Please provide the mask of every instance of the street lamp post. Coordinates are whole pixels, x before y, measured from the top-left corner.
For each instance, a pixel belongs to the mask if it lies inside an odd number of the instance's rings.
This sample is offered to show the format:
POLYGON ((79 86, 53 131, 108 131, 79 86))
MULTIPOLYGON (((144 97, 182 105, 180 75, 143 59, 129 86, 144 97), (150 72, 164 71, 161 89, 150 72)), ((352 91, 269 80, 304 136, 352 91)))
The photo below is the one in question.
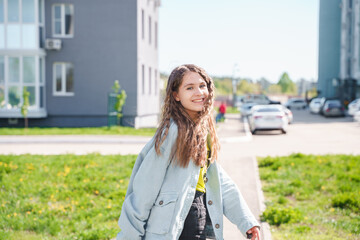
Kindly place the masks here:
POLYGON ((237 96, 236 91, 237 93, 237 84, 239 76, 239 70, 240 70, 238 65, 239 64, 235 63, 233 69, 232 83, 233 97, 233 104, 234 108, 236 106, 237 96))

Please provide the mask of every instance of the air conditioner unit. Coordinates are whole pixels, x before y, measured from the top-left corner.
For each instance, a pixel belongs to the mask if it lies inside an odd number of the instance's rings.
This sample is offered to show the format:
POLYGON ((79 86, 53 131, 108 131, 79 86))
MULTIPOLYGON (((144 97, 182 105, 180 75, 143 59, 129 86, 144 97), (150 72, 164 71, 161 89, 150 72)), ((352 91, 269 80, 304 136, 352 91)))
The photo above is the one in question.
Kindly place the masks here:
POLYGON ((45 46, 46 49, 49 50, 59 50, 61 49, 62 41, 59 39, 46 39, 45 46))

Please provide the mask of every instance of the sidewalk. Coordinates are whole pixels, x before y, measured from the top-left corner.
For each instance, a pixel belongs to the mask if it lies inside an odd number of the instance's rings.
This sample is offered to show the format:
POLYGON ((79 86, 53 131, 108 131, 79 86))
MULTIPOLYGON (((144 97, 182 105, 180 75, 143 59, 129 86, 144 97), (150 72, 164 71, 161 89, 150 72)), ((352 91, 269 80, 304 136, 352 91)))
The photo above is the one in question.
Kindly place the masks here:
MULTIPOLYGON (((251 140, 252 139, 251 135, 247 129, 244 129, 244 125, 240 117, 240 114, 232 114, 225 116, 227 120, 223 123, 219 123, 218 135, 221 141, 221 147, 219 159, 219 162, 225 170, 238 186, 242 194, 250 209, 260 223, 260 216, 265 207, 263 194, 261 188, 261 184, 258 171, 257 162, 255 157, 244 157, 237 153, 243 149, 242 142, 251 140)), ((224 219, 224 239, 226 240, 245 239, 236 227, 225 218, 224 219)), ((261 224, 261 230, 262 240, 271 240, 271 235, 268 224, 261 224)))
MULTIPOLYGON (((86 154, 96 152, 102 154, 138 154, 151 137, 124 136, 84 135, 77 135, 75 136, 0 136, 0 154, 23 154, 27 153, 34 154, 63 154, 67 153, 80 154, 86 154)), ((244 147, 243 142, 249 142, 252 138, 250 133, 245 129, 239 114, 227 114, 225 122, 218 124, 218 130, 217 130, 221 145, 219 158, 219 162, 238 186, 250 209, 260 222, 259 216, 264 209, 263 197, 261 187, 257 164, 255 157, 245 157, 238 154, 244 147)), ((245 239, 241 234, 239 230, 224 217, 224 239, 231 240, 245 239)), ((261 224, 262 240, 271 240, 271 235, 268 226, 261 224)))

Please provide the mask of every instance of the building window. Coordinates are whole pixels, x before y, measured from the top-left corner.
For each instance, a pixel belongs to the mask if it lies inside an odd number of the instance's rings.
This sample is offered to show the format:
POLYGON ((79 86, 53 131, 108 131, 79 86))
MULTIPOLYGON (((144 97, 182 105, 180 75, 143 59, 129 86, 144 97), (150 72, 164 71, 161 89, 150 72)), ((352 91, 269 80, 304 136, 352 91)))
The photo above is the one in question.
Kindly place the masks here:
POLYGON ((155 70, 154 78, 155 84, 155 95, 159 94, 158 93, 158 81, 157 74, 157 70, 155 70))
POLYGON ((43 76, 44 73, 42 72, 44 68, 39 66, 44 62, 43 57, 33 56, 0 56, 0 109, 2 112, 15 110, 20 108, 23 101, 22 96, 24 87, 30 93, 29 100, 29 110, 42 108, 44 104, 39 103, 39 99, 45 99, 41 96, 41 91, 44 87, 44 82, 39 82, 39 76, 43 76))
POLYGON ((152 78, 152 70, 150 66, 149 69, 149 93, 151 96, 151 88, 152 82, 151 84, 152 78))
POLYGON ((54 6, 53 4, 52 15, 52 21, 53 19, 52 28, 53 36, 56 37, 73 37, 74 31, 74 25, 73 21, 74 17, 74 8, 72 4, 55 4, 54 6))
POLYGON ((36 0, 0 0, 0 49, 36 49, 39 47, 37 43, 37 25, 35 20, 36 6, 36 0))
POLYGON ((4 56, 0 56, 0 109, 5 107, 6 106, 5 97, 5 61, 4 56))
POLYGON ((54 63, 53 68, 53 94, 59 96, 73 96, 74 94, 74 81, 73 74, 74 76, 73 69, 73 65, 70 63, 54 63))
POLYGON ((156 21, 155 24, 155 31, 154 35, 155 41, 155 47, 157 50, 158 44, 158 25, 156 21))
POLYGON ((145 67, 146 66, 142 65, 142 94, 145 94, 145 67))
POLYGON ((35 21, 35 4, 34 0, 22 0, 22 22, 25 23, 34 23, 35 21))
POLYGON ((8 0, 8 6, 7 10, 8 18, 8 22, 14 22, 18 23, 20 21, 19 17, 20 13, 19 0, 8 0))
POLYGON ((141 10, 141 19, 142 17, 141 22, 142 26, 141 24, 141 28, 142 34, 141 32, 142 38, 143 40, 145 37, 145 15, 144 10, 141 10))
POLYGON ((150 15, 149 18, 149 44, 151 44, 151 37, 152 39, 151 31, 151 27, 152 23, 150 15))
POLYGON ((3 23, 4 21, 4 0, 0 0, 0 23, 3 23))

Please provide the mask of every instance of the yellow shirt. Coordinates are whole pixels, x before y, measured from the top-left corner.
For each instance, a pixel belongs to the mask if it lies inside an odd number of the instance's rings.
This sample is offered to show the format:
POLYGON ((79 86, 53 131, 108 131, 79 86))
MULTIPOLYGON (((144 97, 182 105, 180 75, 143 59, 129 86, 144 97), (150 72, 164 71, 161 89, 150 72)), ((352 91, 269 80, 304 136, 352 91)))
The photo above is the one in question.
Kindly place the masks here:
MULTIPOLYGON (((196 190, 201 192, 205 193, 206 191, 205 185, 204 178, 206 175, 207 170, 210 164, 210 162, 206 162, 208 163, 204 166, 200 168, 200 172, 198 182, 196 188, 196 190)), ((208 135, 207 142, 207 157, 209 160, 210 154, 210 135, 208 135)))

